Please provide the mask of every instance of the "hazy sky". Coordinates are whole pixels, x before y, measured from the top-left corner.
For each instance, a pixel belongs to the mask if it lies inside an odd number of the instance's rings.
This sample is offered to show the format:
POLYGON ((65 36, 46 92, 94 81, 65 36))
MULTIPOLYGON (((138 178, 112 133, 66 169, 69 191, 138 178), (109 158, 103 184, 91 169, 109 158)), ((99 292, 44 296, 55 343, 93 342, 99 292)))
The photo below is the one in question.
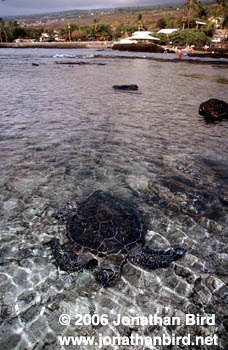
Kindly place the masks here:
POLYGON ((171 3, 177 3, 182 1, 180 0, 0 0, 0 17, 7 16, 22 15, 40 13, 60 11, 64 10, 81 9, 92 9, 114 7, 130 6, 151 5, 155 5, 171 3))

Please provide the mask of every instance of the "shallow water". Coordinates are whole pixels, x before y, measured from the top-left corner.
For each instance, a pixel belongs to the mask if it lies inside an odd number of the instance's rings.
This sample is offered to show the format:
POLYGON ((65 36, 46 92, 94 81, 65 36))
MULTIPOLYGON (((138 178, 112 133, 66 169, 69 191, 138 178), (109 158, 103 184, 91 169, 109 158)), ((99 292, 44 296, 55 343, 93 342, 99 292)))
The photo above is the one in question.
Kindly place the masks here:
MULTIPOLYGON (((112 51, 43 49, 0 49, 1 100, 0 139, 1 175, 0 179, 1 237, 0 260, 1 325, 0 348, 21 350, 30 349, 86 349, 85 345, 60 346, 57 336, 63 335, 78 336, 123 336, 137 335, 153 337, 164 334, 202 336, 218 334, 219 348, 226 349, 226 321, 228 293, 227 284, 228 251, 227 247, 228 197, 228 123, 224 121, 208 125, 198 113, 199 104, 210 98, 227 99, 228 70, 221 66, 166 62, 132 58, 109 58, 120 54, 112 51), (158 249, 165 249, 172 245, 184 246, 188 251, 185 257, 167 268, 149 272, 129 264, 124 265, 121 279, 110 289, 103 289, 95 280, 93 271, 70 274, 56 270, 48 243, 54 236, 65 241, 65 226, 54 219, 54 214, 68 202, 80 202, 97 189, 105 190, 134 203, 142 213, 148 231, 146 237, 148 246, 158 249), (116 314, 132 316, 176 316, 183 320, 188 313, 202 316, 215 315, 215 326, 186 325, 182 321, 180 326, 114 325, 112 321, 116 314), (108 325, 74 326, 75 315, 93 314, 108 315, 108 325), (133 84, 140 86, 137 92, 113 91, 112 84, 133 84), (58 321, 60 315, 67 313, 72 317, 71 325, 61 326, 58 321), (91 64, 75 65, 70 63, 81 61, 91 64), (69 64, 56 64, 62 61, 69 64)), ((116 346, 102 345, 101 349, 168 349, 164 344, 160 345, 116 346)), ((98 345, 93 345, 90 349, 98 349, 98 345)), ((214 344, 209 349, 218 349, 214 344)), ((173 349, 181 349, 177 344, 173 349)))

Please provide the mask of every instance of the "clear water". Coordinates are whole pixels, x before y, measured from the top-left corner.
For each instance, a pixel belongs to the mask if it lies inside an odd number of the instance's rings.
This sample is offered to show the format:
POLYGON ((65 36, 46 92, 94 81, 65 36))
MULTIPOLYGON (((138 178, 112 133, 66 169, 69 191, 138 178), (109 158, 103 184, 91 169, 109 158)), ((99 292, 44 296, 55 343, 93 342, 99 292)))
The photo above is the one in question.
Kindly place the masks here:
MULTIPOLYGON (((223 349, 227 346, 226 325, 228 292, 227 283, 228 251, 227 247, 228 197, 228 121, 207 124, 198 113, 199 104, 210 98, 227 99, 228 67, 212 63, 207 65, 156 61, 143 59, 144 55, 162 58, 162 55, 137 54, 140 58, 131 58, 132 54, 125 53, 126 59, 119 57, 122 53, 112 51, 43 49, 0 49, 1 104, 0 119, 0 209, 1 244, 0 249, 0 295, 1 309, 0 348, 22 350, 29 349, 87 349, 85 345, 59 346, 57 335, 128 336, 137 334, 144 337, 164 334, 202 336, 218 334, 219 348, 223 349), (69 274, 57 270, 47 243, 54 237, 65 240, 65 226, 54 220, 53 215, 68 202, 79 202, 98 189, 108 191, 135 204, 143 214, 148 228, 146 239, 149 246, 158 249, 165 249, 172 245, 184 246, 189 251, 184 258, 166 269, 161 269, 150 272, 129 264, 124 265, 121 279, 111 288, 103 289, 95 280, 93 271, 69 274), (156 315, 184 318, 187 313, 202 315, 215 315, 216 323, 212 326, 199 325, 187 326, 182 322, 180 326, 113 325, 112 320, 118 314, 130 317, 156 315), (108 325, 75 326, 73 321, 76 314, 82 315, 95 313, 109 315, 108 325), (140 86, 137 92, 113 91, 112 84, 133 84, 140 86), (58 318, 63 313, 71 314, 72 322, 67 326, 59 325, 58 318), (91 63, 86 65, 70 64, 81 61, 91 63), (70 62, 60 65, 55 62, 70 62)), ((144 346, 125 346, 103 345, 101 349, 168 349, 166 345, 144 346)), ((98 349, 98 345, 92 345, 90 349, 98 349)), ((174 55, 164 55, 172 59, 174 55)), ((177 344, 173 349, 181 349, 177 344)), ((210 349, 218 348, 212 345, 210 349)))

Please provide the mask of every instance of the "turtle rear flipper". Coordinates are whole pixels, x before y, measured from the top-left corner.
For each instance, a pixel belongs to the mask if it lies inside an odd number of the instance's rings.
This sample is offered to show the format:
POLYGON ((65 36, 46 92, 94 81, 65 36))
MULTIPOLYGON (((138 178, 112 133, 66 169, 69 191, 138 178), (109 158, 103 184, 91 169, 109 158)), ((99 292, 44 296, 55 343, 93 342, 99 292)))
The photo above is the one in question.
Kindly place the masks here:
POLYGON ((143 267, 148 269, 165 268, 169 266, 172 262, 177 260, 181 258, 185 255, 187 249, 178 247, 167 251, 159 251, 151 250, 151 249, 147 247, 143 248, 138 246, 137 249, 132 249, 129 256, 130 261, 135 264, 143 267))

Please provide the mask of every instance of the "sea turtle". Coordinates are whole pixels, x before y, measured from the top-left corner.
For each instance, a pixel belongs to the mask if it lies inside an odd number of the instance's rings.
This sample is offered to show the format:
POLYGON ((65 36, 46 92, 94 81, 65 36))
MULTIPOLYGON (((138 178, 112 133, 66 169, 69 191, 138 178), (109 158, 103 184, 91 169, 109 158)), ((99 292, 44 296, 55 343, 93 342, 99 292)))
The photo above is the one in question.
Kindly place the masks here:
POLYGON ((150 270, 162 267, 168 267, 170 263, 184 256, 186 249, 178 247, 164 251, 156 251, 144 246, 143 238, 144 226, 140 215, 138 211, 128 203, 116 197, 109 193, 101 191, 96 191, 80 204, 77 209, 66 216, 66 221, 67 235, 69 242, 61 246, 56 238, 50 242, 53 254, 57 264, 62 270, 71 272, 80 271, 84 268, 88 268, 93 263, 99 264, 99 269, 97 273, 97 279, 104 287, 108 286, 120 276, 122 265, 128 260, 134 264, 139 265, 150 270))

